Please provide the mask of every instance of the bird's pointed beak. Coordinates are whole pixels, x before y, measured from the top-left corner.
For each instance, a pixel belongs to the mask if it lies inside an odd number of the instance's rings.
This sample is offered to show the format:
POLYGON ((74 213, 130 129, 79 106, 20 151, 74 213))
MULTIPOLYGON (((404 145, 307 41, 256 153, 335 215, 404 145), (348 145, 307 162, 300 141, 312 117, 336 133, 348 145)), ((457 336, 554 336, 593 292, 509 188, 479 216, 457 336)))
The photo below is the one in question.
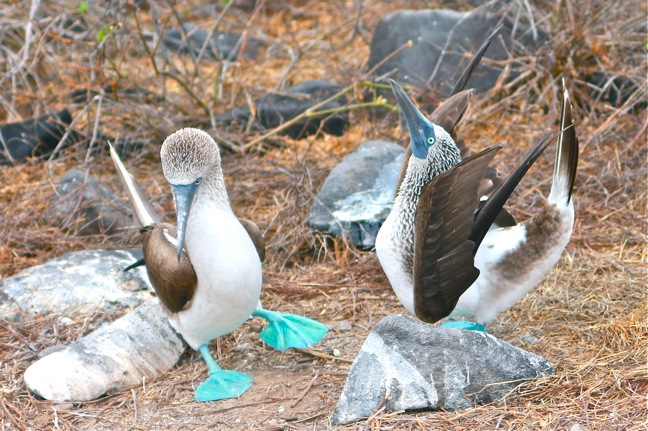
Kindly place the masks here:
POLYGON ((407 124, 410 135, 412 149, 412 153, 417 157, 424 160, 427 156, 429 146, 424 131, 424 125, 428 124, 429 120, 419 111, 407 94, 399 84, 393 80, 389 79, 395 97, 407 124))
POLYGON ((180 262, 184 245, 185 234, 188 218, 196 191, 198 187, 197 185, 192 183, 187 185, 173 185, 173 190, 177 216, 176 237, 177 243, 177 254, 178 262, 180 262))

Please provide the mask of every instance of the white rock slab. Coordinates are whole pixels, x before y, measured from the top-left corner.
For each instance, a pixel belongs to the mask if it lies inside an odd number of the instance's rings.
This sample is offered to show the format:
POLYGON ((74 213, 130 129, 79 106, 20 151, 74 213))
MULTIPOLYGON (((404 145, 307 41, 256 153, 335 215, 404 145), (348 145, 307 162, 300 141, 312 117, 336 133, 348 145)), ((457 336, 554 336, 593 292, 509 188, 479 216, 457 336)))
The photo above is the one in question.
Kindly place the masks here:
POLYGON ((141 257, 130 251, 88 250, 68 253, 40 265, 29 268, 0 282, 0 320, 17 320, 22 313, 39 314, 86 314, 101 308, 111 311, 135 307, 153 298, 153 293, 144 267, 140 267, 124 273, 123 269, 141 257))
POLYGON ((110 392, 121 391, 154 379, 174 366, 184 351, 185 345, 181 338, 172 328, 160 308, 159 302, 156 298, 140 306, 133 312, 125 316, 60 350, 46 356, 34 363, 25 371, 24 379, 30 391, 43 398, 57 402, 81 402, 93 400, 110 392))

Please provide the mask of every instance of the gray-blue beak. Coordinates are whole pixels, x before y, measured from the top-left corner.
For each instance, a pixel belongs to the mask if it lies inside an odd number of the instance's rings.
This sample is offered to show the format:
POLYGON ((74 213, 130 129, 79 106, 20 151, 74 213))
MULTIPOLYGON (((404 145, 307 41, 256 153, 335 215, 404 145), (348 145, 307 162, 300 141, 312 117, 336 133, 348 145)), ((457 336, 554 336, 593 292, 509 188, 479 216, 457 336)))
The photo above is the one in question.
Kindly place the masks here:
POLYGON ((393 80, 389 79, 391 85, 397 102, 406 121, 410 135, 412 150, 413 155, 420 159, 427 159, 428 150, 431 144, 433 144, 436 140, 432 123, 418 110, 407 94, 398 83, 393 80))
POLYGON ((177 217, 176 235, 177 245, 177 251, 178 263, 180 261, 184 245, 185 233, 189 214, 198 185, 194 183, 186 185, 172 185, 175 201, 177 217))

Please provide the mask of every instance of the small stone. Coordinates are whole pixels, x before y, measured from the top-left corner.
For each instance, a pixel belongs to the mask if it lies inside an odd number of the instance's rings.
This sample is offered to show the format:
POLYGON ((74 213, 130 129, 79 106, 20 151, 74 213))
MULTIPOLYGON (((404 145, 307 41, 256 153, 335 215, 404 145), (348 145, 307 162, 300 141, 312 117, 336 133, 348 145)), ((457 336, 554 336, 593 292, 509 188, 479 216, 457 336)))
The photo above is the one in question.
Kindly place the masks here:
POLYGON ((519 337, 519 340, 525 343, 529 344, 533 344, 538 342, 539 340, 537 337, 529 335, 525 336, 523 336, 519 337))
POLYGON ((75 325, 75 324, 74 320, 73 320, 68 317, 60 317, 58 320, 58 324, 62 326, 70 326, 75 325))
POLYGON ((333 356, 335 357, 339 357, 341 353, 340 352, 339 350, 334 348, 332 352, 333 356))
POLYGON ((242 351, 250 349, 251 347, 250 343, 244 343, 235 347, 235 351, 242 351))
POLYGON ((277 409, 278 413, 283 413, 285 412, 285 408, 283 405, 281 406, 277 409))
POLYGON ((342 332, 351 331, 352 327, 351 323, 347 320, 342 320, 344 321, 337 321, 331 324, 332 329, 342 332))
POLYGON ((587 427, 577 423, 570 425, 569 431, 589 431, 589 427, 588 429, 587 427))

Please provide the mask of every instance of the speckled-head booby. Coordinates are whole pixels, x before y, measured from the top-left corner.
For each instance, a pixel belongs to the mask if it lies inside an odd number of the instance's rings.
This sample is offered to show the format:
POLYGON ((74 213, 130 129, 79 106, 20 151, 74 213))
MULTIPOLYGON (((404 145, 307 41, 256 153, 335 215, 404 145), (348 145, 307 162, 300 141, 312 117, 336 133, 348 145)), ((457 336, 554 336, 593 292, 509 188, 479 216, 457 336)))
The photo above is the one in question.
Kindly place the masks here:
MULTIPOLYGON (((455 84, 448 98, 439 106, 435 109, 429 117, 429 122, 437 125, 448 132, 459 149, 461 158, 467 158, 470 154, 462 139, 457 138, 454 128, 461 120, 473 95, 473 89, 464 90, 472 74, 479 64, 483 56, 503 25, 499 25, 489 36, 480 47, 455 84)), ((480 195, 487 195, 500 185, 501 179, 498 171, 494 167, 488 166, 485 171, 480 186, 480 195)), ((396 194, 398 191, 406 173, 412 151, 412 146, 408 145, 402 162, 400 172, 396 184, 396 194)), ((503 211, 501 215, 502 220, 511 220, 510 215, 503 211)), ((398 85, 396 90, 401 94, 401 98, 408 99, 398 85)))
POLYGON ((423 187, 433 179, 459 163, 461 158, 460 151, 451 135, 455 126, 463 115, 473 92, 461 92, 451 97, 437 108, 435 119, 438 123, 444 123, 444 128, 428 120, 416 107, 401 87, 395 82, 390 80, 398 104, 406 121, 410 136, 411 154, 407 160, 407 166, 389 214, 379 231, 376 240, 376 251, 381 264, 399 300, 410 313, 415 314, 414 307, 413 273, 414 255, 415 221, 418 203, 423 187))
POLYGON ((261 233, 253 222, 236 218, 230 206, 220 162, 220 154, 217 144, 208 134, 198 129, 184 128, 168 136, 162 145, 161 159, 164 176, 172 187, 177 216, 177 227, 164 223, 156 223, 157 218, 143 210, 145 199, 113 150, 111 155, 127 190, 136 215, 142 225, 144 258, 149 277, 171 324, 192 348, 200 352, 209 369, 210 377, 196 389, 196 400, 206 401, 237 397, 243 394, 253 383, 252 378, 244 373, 220 369, 210 354, 208 342, 237 329, 253 314, 269 321, 260 336, 267 343, 281 351, 294 347, 306 348, 319 341, 329 331, 326 326, 313 320, 299 316, 279 313, 263 309, 259 301, 262 282, 262 261, 265 250, 261 233))
POLYGON ((552 192, 545 208, 528 222, 503 228, 491 229, 492 224, 512 191, 533 163, 548 145, 547 137, 540 142, 483 206, 478 210, 481 183, 484 171, 499 148, 491 148, 448 168, 448 157, 430 156, 434 152, 444 151, 451 155, 456 153, 451 144, 440 148, 429 147, 427 154, 414 152, 415 148, 437 140, 429 140, 431 126, 425 123, 423 116, 406 105, 403 111, 410 130, 412 153, 407 171, 391 211, 377 238, 376 249, 381 264, 398 298, 407 310, 425 322, 435 322, 447 316, 475 315, 478 324, 459 324, 467 329, 481 329, 499 313, 513 305, 556 263, 569 239, 573 223, 573 207, 571 195, 576 168, 578 148, 566 90, 561 119, 561 128, 571 125, 559 139, 552 192), (430 162, 437 162, 436 167, 427 167, 430 162), (521 257, 524 263, 516 263, 521 257))

